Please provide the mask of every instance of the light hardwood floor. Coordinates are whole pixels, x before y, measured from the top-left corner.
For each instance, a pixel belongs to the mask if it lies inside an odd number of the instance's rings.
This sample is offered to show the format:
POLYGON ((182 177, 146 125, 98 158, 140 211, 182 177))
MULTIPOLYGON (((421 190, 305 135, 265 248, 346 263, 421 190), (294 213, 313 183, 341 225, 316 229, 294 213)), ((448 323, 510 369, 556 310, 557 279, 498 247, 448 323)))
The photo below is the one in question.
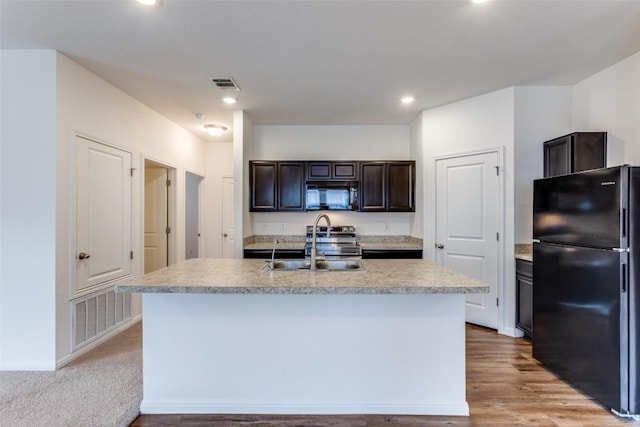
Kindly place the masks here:
POLYGON ((131 426, 218 426, 231 427, 242 426, 263 427, 288 426, 317 426, 362 427, 395 426, 409 427, 454 426, 528 426, 607 427, 640 425, 640 423, 618 419, 598 404, 584 396, 540 366, 531 356, 531 344, 525 340, 498 335, 495 331, 467 324, 466 350, 467 354, 467 398, 470 408, 471 417, 397 416, 375 415, 321 416, 218 415, 142 415, 131 426))

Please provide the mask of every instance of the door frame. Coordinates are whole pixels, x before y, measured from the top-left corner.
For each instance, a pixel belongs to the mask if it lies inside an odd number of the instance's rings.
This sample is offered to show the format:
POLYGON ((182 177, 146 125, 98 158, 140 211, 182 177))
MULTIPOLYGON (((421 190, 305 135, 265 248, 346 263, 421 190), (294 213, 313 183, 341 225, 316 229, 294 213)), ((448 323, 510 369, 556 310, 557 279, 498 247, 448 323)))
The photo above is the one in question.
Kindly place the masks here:
MULTIPOLYGON (((168 264, 170 265, 177 262, 177 226, 176 224, 177 210, 176 202, 177 198, 176 191, 177 185, 177 169, 175 166, 148 156, 143 155, 141 159, 141 175, 140 192, 143 201, 145 192, 144 184, 144 179, 146 168, 145 166, 147 161, 159 166, 167 169, 167 175, 171 183, 168 190, 168 207, 167 211, 168 215, 168 226, 172 230, 168 237, 168 264)), ((142 202, 140 209, 140 216, 139 218, 141 226, 139 230, 139 236, 141 243, 139 259, 144 260, 144 223, 146 212, 142 202)), ((144 262, 140 262, 141 270, 140 274, 144 274, 144 262)))
MULTIPOLYGON (((224 187, 225 179, 230 179, 234 180, 234 188, 235 186, 235 179, 234 175, 221 175, 220 178, 220 223, 218 235, 220 252, 220 258, 224 258, 224 240, 223 236, 224 230, 224 217, 223 213, 225 207, 223 206, 224 200, 224 187)), ((235 212, 235 203, 232 203, 231 209, 235 224, 236 219, 235 212)), ((234 244, 234 252, 235 250, 235 242, 234 244)), ((234 230, 236 228, 234 223, 234 230)), ((235 197, 235 191, 234 194, 235 197)))
POLYGON ((499 177, 498 200, 498 207, 500 214, 498 220, 498 229, 501 237, 498 246, 498 285, 497 294, 500 302, 498 308, 498 332, 506 335, 515 336, 505 331, 505 324, 504 320, 507 297, 506 295, 505 276, 505 244, 507 240, 505 232, 505 177, 504 154, 504 146, 468 151, 457 152, 435 156, 432 159, 431 164, 430 183, 431 201, 429 210, 431 217, 429 222, 430 230, 426 234, 424 239, 425 245, 429 249, 425 252, 430 260, 435 263, 436 261, 436 252, 432 249, 436 243, 437 211, 436 200, 437 188, 436 174, 437 172, 437 161, 485 154, 496 153, 498 158, 499 177))

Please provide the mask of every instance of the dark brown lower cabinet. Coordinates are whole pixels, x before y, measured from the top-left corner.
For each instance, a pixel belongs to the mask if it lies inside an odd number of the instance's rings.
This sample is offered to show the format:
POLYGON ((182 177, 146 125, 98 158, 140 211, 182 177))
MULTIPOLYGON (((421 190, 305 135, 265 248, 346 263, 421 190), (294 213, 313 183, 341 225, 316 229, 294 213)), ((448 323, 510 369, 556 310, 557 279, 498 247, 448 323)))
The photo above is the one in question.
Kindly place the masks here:
POLYGON ((532 263, 526 260, 516 259, 516 292, 517 296, 516 319, 516 327, 523 331, 526 337, 532 338, 533 333, 533 286, 532 263))

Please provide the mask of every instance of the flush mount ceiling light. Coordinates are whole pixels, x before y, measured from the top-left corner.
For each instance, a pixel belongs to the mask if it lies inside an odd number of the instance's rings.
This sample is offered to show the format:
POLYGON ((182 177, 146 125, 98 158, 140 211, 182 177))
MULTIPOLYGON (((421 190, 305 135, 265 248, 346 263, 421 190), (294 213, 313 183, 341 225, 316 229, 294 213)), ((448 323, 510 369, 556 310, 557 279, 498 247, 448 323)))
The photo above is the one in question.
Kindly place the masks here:
POLYGON ((226 97, 222 99, 223 102, 227 104, 235 104, 237 101, 237 99, 232 97, 226 97))
POLYGON ((208 125, 204 125, 205 130, 212 136, 221 136, 227 129, 225 126, 217 124, 206 124, 208 125))
POLYGON ((471 0, 472 3, 476 3, 477 4, 486 2, 488 0, 471 0))
POLYGON ((136 0, 137 2, 147 6, 160 6, 162 2, 162 0, 136 0))
POLYGON ((400 99, 403 104, 408 104, 412 103, 415 99, 414 97, 410 96, 406 96, 400 99))

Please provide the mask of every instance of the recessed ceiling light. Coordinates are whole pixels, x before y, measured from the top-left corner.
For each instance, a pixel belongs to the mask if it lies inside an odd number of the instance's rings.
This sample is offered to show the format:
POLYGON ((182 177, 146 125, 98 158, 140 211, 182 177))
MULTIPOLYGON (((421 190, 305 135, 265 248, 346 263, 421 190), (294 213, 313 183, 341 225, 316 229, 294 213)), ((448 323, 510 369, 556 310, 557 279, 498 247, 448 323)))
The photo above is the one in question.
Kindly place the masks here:
POLYGON ((237 99, 232 97, 226 97, 222 99, 223 102, 227 104, 235 104, 237 101, 237 99))
POLYGON ((211 136, 216 136, 214 137, 221 136, 227 129, 225 126, 217 124, 206 124, 208 125, 204 125, 204 127, 211 136))
POLYGON ((140 3, 147 6, 160 6, 162 1, 163 0, 136 0, 140 3))
POLYGON ((407 96, 400 99, 403 104, 408 104, 412 103, 415 99, 415 98, 411 96, 407 96))

